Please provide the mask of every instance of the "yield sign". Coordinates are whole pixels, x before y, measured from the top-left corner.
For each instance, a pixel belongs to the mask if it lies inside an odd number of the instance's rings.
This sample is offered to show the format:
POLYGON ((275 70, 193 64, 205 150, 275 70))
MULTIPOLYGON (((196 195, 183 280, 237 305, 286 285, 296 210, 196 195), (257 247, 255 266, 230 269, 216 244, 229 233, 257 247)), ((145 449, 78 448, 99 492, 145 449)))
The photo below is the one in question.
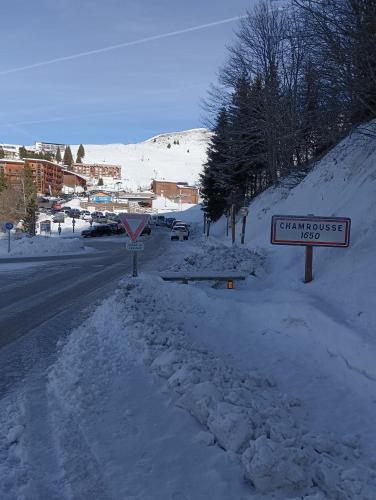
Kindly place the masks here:
POLYGON ((138 214, 120 213, 119 216, 121 223, 124 227, 132 241, 136 241, 139 236, 147 223, 150 215, 142 214, 138 214))

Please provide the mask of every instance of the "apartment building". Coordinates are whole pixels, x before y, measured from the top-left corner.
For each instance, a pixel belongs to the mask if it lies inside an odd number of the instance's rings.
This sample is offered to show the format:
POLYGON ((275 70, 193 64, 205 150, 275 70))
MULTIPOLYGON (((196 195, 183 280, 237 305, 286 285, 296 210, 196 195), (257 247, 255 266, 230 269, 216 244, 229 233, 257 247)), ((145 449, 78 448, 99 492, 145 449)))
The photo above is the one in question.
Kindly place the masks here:
POLYGON ((65 144, 55 143, 40 142, 36 142, 35 145, 35 151, 53 154, 55 156, 57 152, 58 147, 60 150, 61 155, 63 156, 66 146, 65 144))
POLYGON ((18 158, 18 147, 14 145, 6 144, 0 144, 0 148, 1 148, 4 154, 4 158, 9 159, 14 159, 18 158))
POLYGON ((96 163, 91 164, 87 163, 74 163, 72 167, 72 171, 76 173, 84 176, 90 178, 97 179, 107 177, 115 179, 121 179, 121 166, 119 165, 102 164, 96 163))
POLYGON ((182 202, 182 203, 197 204, 199 200, 199 189, 195 186, 190 186, 185 182, 179 182, 163 181, 153 180, 151 188, 154 194, 158 196, 162 196, 169 199, 182 202))
POLYGON ((27 158, 23 160, 16 160, 0 159, 0 171, 4 173, 14 187, 21 186, 25 166, 30 167, 37 190, 38 194, 42 195, 45 194, 60 193, 63 185, 63 170, 61 166, 47 160, 27 158))

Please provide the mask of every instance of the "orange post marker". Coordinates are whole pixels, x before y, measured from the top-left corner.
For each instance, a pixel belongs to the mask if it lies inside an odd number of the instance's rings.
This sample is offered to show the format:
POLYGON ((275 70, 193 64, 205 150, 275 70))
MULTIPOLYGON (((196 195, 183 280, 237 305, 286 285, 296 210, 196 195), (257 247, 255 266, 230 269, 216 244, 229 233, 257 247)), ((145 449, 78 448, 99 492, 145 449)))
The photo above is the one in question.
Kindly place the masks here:
POLYGON ((233 280, 227 280, 227 289, 232 289, 234 288, 234 284, 233 280))

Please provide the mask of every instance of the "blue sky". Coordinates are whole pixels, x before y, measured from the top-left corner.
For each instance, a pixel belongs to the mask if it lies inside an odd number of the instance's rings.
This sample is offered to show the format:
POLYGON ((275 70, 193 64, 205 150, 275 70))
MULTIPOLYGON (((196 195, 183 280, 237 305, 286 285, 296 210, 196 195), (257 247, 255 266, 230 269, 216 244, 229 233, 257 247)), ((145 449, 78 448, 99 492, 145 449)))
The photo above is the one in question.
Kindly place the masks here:
POLYGON ((226 59, 226 46, 231 42, 237 23, 232 22, 100 53, 31 68, 21 69, 27 66, 85 52, 240 16, 253 4, 252 0, 142 0, 13 0, 2 4, 2 27, 0 37, 3 50, 0 66, 1 109, 0 114, 0 142, 29 144, 37 140, 68 143, 86 143, 135 142, 162 132, 187 129, 202 126, 201 98, 205 96, 210 82, 215 82, 218 69, 226 59))

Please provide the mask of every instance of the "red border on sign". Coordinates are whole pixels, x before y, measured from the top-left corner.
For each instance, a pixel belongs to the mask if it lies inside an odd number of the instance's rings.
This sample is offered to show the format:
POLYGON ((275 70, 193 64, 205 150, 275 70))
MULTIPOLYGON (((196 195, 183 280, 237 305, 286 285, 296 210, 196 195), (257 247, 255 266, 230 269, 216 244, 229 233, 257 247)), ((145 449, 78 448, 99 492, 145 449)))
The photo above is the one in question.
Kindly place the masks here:
POLYGON ((349 246, 350 234, 351 219, 349 218, 333 217, 305 216, 287 216, 276 215, 272 216, 271 237, 271 244, 284 245, 314 246, 339 247, 345 248, 349 246), (279 220, 287 221, 285 220, 290 220, 297 221, 295 220, 313 221, 318 222, 318 221, 342 223, 345 225, 345 243, 329 242, 322 243, 315 241, 289 240, 277 240, 276 235, 276 226, 279 220))
POLYGON ((141 214, 132 214, 122 213, 118 215, 121 220, 121 223, 127 232, 132 241, 136 241, 139 236, 146 225, 150 216, 149 215, 141 214), (142 219, 137 227, 135 232, 134 233, 128 223, 128 219, 142 219))

